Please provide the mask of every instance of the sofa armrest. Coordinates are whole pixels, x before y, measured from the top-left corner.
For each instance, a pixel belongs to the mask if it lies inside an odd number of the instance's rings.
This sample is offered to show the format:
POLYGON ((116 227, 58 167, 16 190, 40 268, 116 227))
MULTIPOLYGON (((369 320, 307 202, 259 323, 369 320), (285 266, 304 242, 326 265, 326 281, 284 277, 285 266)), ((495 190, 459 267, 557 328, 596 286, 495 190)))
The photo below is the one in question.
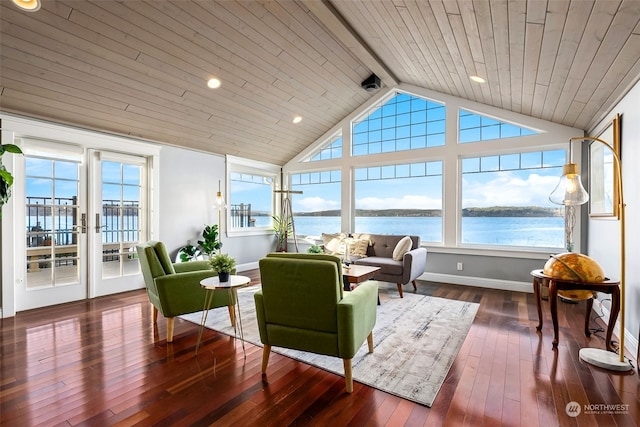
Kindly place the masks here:
POLYGON ((408 283, 416 279, 426 271, 427 248, 420 247, 409 251, 403 256, 403 283, 408 283))
POLYGON ((353 357, 372 330, 375 325, 376 319, 378 291, 377 281, 367 281, 357 286, 353 291, 344 293, 344 297, 338 304, 338 347, 339 357, 349 359, 353 357))

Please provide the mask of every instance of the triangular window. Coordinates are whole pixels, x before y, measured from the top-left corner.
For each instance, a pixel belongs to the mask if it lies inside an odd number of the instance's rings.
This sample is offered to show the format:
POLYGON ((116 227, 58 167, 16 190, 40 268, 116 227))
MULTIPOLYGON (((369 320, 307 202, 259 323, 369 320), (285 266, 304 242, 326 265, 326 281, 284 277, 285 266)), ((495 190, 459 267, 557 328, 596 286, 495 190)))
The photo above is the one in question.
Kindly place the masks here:
POLYGON ((342 135, 338 134, 331 138, 324 144, 322 145, 320 149, 306 159, 305 161, 310 162, 332 159, 342 158, 342 135))
POLYGON ((459 143, 466 143, 523 136, 539 134, 537 131, 498 120, 472 112, 461 109, 459 111, 459 143))

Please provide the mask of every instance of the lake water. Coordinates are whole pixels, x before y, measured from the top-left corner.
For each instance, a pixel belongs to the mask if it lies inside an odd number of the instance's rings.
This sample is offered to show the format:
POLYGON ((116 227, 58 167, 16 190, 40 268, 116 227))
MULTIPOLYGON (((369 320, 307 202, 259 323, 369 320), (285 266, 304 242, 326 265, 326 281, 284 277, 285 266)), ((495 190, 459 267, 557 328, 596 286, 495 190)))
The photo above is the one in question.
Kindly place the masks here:
MULTIPOLYGON (((564 217, 462 217, 462 244, 501 245, 560 248, 564 246, 564 217)), ((356 217, 355 231, 379 234, 419 235, 423 242, 442 242, 442 218, 436 217, 356 217)), ((295 224, 297 235, 306 235, 319 236, 323 233, 341 232, 341 222, 340 217, 296 217, 295 224)))

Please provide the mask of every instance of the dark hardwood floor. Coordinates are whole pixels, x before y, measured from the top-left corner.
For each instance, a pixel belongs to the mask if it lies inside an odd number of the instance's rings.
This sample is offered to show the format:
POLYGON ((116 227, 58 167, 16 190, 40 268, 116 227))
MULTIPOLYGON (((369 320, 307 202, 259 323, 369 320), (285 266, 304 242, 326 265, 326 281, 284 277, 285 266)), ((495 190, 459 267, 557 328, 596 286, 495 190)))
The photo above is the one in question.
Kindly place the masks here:
MULTIPOLYGON (((260 378, 261 348, 246 344, 247 356, 244 360, 241 346, 228 336, 206 330, 198 356, 194 356, 198 326, 177 318, 174 343, 165 342, 166 322, 161 317, 155 329, 151 321, 151 307, 143 290, 25 312, 1 321, 0 402, 0 426, 152 426, 214 425, 257 426, 315 425, 322 426, 370 425, 375 426, 557 426, 635 426, 640 419, 639 382, 635 369, 633 374, 612 374, 579 361, 578 350, 585 345, 604 347, 603 332, 585 338, 583 331, 585 305, 559 304, 560 343, 556 352, 552 348, 552 328, 547 301, 543 302, 544 326, 542 333, 536 333, 537 315, 532 294, 420 282, 417 293, 481 303, 475 321, 431 409, 355 382, 353 394, 345 393, 344 378, 272 353, 266 382, 260 378), (578 402, 582 411, 576 418, 567 415, 566 406, 573 401, 578 402), (610 414, 600 405, 616 405, 621 414, 610 414)), ((252 276, 254 284, 259 282, 258 271, 243 272, 252 276)))

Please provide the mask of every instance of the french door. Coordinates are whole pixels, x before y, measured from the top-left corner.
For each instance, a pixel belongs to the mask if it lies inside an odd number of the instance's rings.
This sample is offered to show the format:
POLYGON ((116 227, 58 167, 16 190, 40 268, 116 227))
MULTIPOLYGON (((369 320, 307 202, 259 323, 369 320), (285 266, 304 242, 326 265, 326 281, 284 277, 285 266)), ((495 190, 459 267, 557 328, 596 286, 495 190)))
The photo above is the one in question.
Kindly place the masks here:
POLYGON ((147 196, 148 192, 146 159, 142 157, 105 152, 90 151, 91 179, 92 198, 89 213, 93 226, 90 232, 90 296, 100 296, 144 287, 140 274, 140 266, 136 251, 136 245, 147 239, 147 196))
POLYGON ((24 310, 136 289, 143 287, 138 259, 135 249, 137 243, 147 239, 147 158, 93 150, 71 149, 66 153, 63 143, 53 151, 49 143, 46 150, 26 144, 23 167, 24 185, 13 195, 18 198, 23 192, 24 208, 23 224, 15 224, 25 230, 24 248, 15 248, 24 251, 24 279, 16 289, 16 311, 24 310))

